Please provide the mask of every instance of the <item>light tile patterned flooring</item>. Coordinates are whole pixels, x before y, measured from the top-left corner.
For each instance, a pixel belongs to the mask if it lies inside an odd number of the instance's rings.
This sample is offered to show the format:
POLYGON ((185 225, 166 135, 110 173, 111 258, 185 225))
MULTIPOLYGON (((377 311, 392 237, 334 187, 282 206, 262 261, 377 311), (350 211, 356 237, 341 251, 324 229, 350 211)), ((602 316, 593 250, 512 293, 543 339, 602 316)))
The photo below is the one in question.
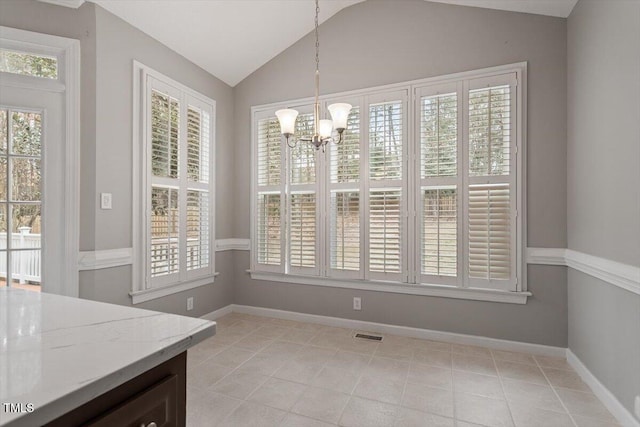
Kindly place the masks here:
POLYGON ((614 418, 563 359, 492 350, 486 348, 415 339, 385 334, 382 343, 352 338, 356 331, 313 324, 232 313, 219 319, 217 334, 188 351, 187 425, 191 427, 224 426, 286 426, 290 427, 323 426, 431 426, 464 427, 479 426, 558 427, 569 426, 588 427, 617 425, 614 418))

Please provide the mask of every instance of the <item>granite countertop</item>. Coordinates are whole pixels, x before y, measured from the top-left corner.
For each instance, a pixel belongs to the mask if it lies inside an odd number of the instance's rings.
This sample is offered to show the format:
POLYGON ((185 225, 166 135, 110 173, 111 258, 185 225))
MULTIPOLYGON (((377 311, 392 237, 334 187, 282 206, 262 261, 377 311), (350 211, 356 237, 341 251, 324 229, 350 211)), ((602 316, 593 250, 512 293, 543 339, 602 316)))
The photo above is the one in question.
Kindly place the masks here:
POLYGON ((0 287, 0 426, 26 426, 41 425, 58 417, 179 354, 215 333, 215 323, 206 320, 43 293, 0 287), (7 403, 20 404, 21 412, 13 412, 7 407, 7 403))

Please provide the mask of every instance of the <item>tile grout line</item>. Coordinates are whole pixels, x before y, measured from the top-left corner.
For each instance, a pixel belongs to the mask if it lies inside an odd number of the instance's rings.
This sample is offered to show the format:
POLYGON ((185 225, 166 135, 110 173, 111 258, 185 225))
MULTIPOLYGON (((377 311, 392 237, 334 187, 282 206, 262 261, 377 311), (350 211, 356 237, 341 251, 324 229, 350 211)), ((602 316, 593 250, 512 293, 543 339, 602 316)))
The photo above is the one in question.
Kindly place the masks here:
POLYGON ((453 351, 450 352, 451 370, 451 381, 452 385, 453 413, 454 425, 456 426, 458 425, 457 410, 456 395, 455 386, 455 382, 453 364, 453 351))
MULTIPOLYGON (((339 426, 345 411, 353 399, 355 391, 360 383, 366 369, 370 364, 373 359, 376 350, 379 342, 369 356, 369 359, 366 366, 362 370, 358 377, 358 378, 349 395, 349 399, 347 401, 338 418, 336 425, 339 426)), ((384 340, 384 334, 383 337, 384 340)))
POLYGON ((507 407, 510 417, 511 420, 514 426, 516 426, 516 424, 514 416, 511 407, 507 398, 502 377, 497 365, 497 363, 493 353, 490 349, 491 358, 493 362, 501 388, 504 398, 505 403, 507 407))
POLYGON ((577 427, 577 423, 563 401, 553 385, 540 365, 537 359, 534 356, 534 362, 535 360, 536 364, 540 370, 547 381, 551 389, 556 397, 560 402, 562 406, 568 415, 573 425, 577 427))
MULTIPOLYGON (((311 419, 323 422, 327 422, 324 420, 319 420, 315 418, 305 415, 299 414, 291 411, 302 398, 307 389, 312 387, 311 383, 308 384, 302 384, 308 388, 300 394, 287 412, 288 414, 292 414, 305 417, 311 419)), ((311 382, 315 379, 321 374, 322 370, 326 367, 328 362, 324 362, 321 368, 318 372, 311 380, 311 382)), ((336 352, 334 354, 341 350, 338 348, 330 348, 336 352)), ((322 332, 318 332, 312 339, 322 334, 322 332)), ((305 345, 314 346, 310 344, 311 340, 305 345)), ((319 389, 327 390, 321 387, 314 387, 319 389)), ((325 347, 315 346, 321 348, 329 348, 325 347)), ((339 423, 339 417, 338 420, 339 423)), ((295 381, 290 381, 293 382, 295 381)), ((347 403, 348 405, 348 400, 347 403)))

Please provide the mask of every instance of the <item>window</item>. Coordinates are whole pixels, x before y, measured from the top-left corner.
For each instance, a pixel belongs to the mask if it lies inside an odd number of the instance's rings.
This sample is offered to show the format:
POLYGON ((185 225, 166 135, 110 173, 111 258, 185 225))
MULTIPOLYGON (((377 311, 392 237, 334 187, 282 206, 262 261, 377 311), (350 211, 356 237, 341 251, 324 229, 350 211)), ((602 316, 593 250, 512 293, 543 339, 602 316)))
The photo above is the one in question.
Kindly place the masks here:
POLYGON ((0 49, 0 71, 9 73, 43 78, 54 79, 58 79, 58 61, 56 57, 52 56, 8 50, 9 49, 0 49))
MULTIPOLYGON (((512 302, 526 301, 522 254, 525 238, 520 213, 524 195, 522 163, 524 89, 525 63, 324 97, 323 102, 329 104, 337 98, 353 105, 342 144, 329 144, 325 154, 302 142, 292 149, 282 142, 275 113, 277 106, 254 107, 254 203, 252 273, 257 278, 314 284, 511 302, 504 292, 518 294, 512 302)), ((296 123, 298 136, 312 133, 313 119, 311 102, 296 106, 301 112, 296 123)))
POLYGON ((145 216, 141 224, 146 244, 140 251, 144 268, 139 272, 145 285, 138 293, 152 290, 172 288, 184 291, 185 285, 192 287, 212 282, 214 273, 213 210, 213 169, 214 101, 207 98, 149 69, 144 69, 140 71, 144 101, 141 105, 141 155, 144 159, 144 174, 147 183, 141 185, 141 200, 145 200, 145 216))

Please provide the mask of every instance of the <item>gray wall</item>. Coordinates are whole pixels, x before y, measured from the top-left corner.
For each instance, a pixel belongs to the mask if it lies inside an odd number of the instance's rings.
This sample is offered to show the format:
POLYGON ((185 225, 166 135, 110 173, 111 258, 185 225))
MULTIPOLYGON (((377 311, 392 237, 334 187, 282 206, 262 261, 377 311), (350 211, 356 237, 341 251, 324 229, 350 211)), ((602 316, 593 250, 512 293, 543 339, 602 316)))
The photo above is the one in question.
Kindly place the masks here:
MULTIPOLYGON (((528 201, 528 234, 529 246, 566 248, 566 20, 557 18, 431 3, 420 0, 392 1, 370 0, 345 9, 321 25, 321 93, 331 93, 523 61, 529 63, 528 98, 528 201)), ((360 291, 356 293, 363 297, 363 309, 360 313, 350 310, 353 291, 288 284, 252 281, 245 272, 249 265, 248 253, 237 253, 235 260, 235 303, 252 305, 480 335, 559 346, 567 345, 566 288, 566 270, 557 267, 533 266, 529 268, 529 288, 534 294, 526 306, 360 291)), ((250 106, 313 95, 313 41, 311 33, 286 50, 235 87, 235 174, 234 227, 236 237, 249 238, 250 204, 250 106)))
MULTIPOLYGON (((216 100, 216 179, 223 183, 231 175, 234 154, 231 137, 233 118, 233 93, 232 88, 160 43, 93 3, 86 3, 77 10, 28 0, 0 0, 0 25, 74 38, 81 40, 82 68, 81 101, 81 163, 80 250, 85 251, 132 247, 132 72, 134 59, 216 100), (113 210, 100 210, 98 202, 100 192, 113 193, 113 210)), ((205 286, 141 304, 140 307, 196 316, 203 315, 233 302, 233 253, 225 252, 216 254, 216 266, 220 274, 213 285, 205 286), (194 311, 186 312, 186 296, 195 296, 194 311)), ((130 306, 131 270, 128 266, 80 272, 80 297, 130 306)), ((218 185, 216 189, 216 230, 218 238, 231 237, 232 219, 230 199, 233 188, 228 185, 218 185)))
MULTIPOLYGON (((640 2, 619 0, 607 2, 580 0, 568 19, 568 159, 567 177, 568 187, 568 248, 640 267, 640 2)), ((632 412, 634 395, 640 395, 640 296, 575 271, 569 270, 569 347, 610 391, 632 412)))
MULTIPOLYGON (((231 87, 101 7, 95 5, 96 27, 97 84, 96 155, 94 209, 92 213, 96 217, 95 250, 130 247, 132 243, 132 117, 132 71, 134 59, 215 100, 216 104, 216 179, 222 183, 230 175, 233 155, 231 136, 233 119, 233 95, 231 87), (113 210, 100 210, 97 196, 102 192, 113 193, 113 210)), ((140 305, 147 308, 186 314, 186 296, 195 296, 195 308, 189 315, 201 315, 232 303, 233 285, 230 253, 216 255, 216 269, 221 273, 212 286, 204 286, 140 305)), ((131 272, 129 267, 81 273, 81 297, 122 304, 130 304, 131 272)), ((216 233, 218 238, 232 237, 229 233, 232 223, 228 200, 232 197, 230 186, 216 185, 216 233)))

